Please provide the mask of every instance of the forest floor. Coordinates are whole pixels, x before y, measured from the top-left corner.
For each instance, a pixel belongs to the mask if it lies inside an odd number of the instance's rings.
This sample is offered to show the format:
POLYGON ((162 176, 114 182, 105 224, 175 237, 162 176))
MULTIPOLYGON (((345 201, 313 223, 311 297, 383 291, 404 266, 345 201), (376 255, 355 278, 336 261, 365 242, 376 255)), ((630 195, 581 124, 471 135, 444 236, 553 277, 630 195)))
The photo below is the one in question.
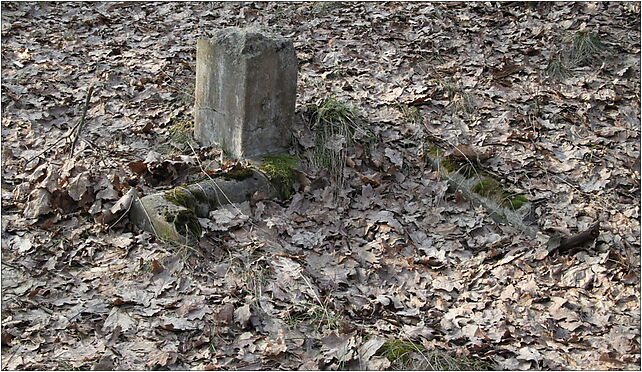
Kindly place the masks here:
POLYGON ((638 369, 640 364, 640 3, 517 3, 92 3, 2 2, 2 369, 421 369, 450 367, 516 369, 638 369), (196 40, 224 27, 259 25, 293 39, 299 62, 297 124, 292 139, 307 179, 287 201, 258 200, 213 212, 198 246, 172 245, 129 225, 123 197, 133 186, 142 196, 183 183, 198 161, 216 170, 222 157, 217 149, 189 148, 196 40), (465 144, 493 151, 483 165, 514 192, 526 195, 533 205, 529 217, 542 233, 574 234, 600 222, 600 237, 577 252, 543 254, 547 242, 494 222, 486 212, 451 192, 442 176, 425 163, 426 145, 437 137, 446 147, 465 144), (330 96, 357 109, 377 140, 350 146, 341 187, 333 183, 327 171, 310 166, 314 146, 305 111, 330 96), (70 145, 91 83, 95 87, 74 153, 70 145))

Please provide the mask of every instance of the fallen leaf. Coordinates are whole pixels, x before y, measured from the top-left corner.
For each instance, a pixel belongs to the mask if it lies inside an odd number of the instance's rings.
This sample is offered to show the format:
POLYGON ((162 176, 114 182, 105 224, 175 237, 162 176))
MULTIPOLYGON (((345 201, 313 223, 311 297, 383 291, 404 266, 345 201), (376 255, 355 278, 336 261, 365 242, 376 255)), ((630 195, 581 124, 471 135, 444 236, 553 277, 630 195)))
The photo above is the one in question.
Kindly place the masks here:
POLYGON ((234 310, 234 321, 242 328, 246 328, 249 323, 250 318, 251 314, 250 306, 247 304, 244 305, 234 310))

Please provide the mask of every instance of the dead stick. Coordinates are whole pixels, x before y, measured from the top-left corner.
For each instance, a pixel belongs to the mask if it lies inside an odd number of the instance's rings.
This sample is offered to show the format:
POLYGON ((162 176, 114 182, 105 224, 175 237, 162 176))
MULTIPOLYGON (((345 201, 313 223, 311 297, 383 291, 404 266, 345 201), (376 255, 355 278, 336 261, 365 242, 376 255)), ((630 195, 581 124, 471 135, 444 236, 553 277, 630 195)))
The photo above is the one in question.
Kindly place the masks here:
POLYGON ((98 156, 100 157, 100 161, 102 162, 104 166, 107 166, 107 164, 104 159, 104 157, 102 153, 102 149, 98 146, 92 142, 84 138, 80 138, 82 141, 86 143, 92 147, 96 150, 97 150, 98 156))
POLYGON ((571 236, 561 241, 559 246, 556 249, 560 254, 568 252, 570 254, 574 254, 580 249, 576 249, 589 242, 594 241, 599 235, 599 222, 598 222, 587 230, 577 234, 571 236))
POLYGON ((69 157, 72 158, 75 148, 77 142, 84 125, 85 119, 89 104, 94 88, 94 83, 92 82, 88 89, 87 95, 83 109, 82 115, 71 146, 69 157))
POLYGON ((82 115, 81 120, 70 129, 66 134, 62 136, 51 145, 36 155, 32 157, 26 161, 25 166, 35 159, 38 158, 48 151, 55 147, 61 141, 70 137, 76 132, 76 135, 73 143, 72 150, 73 154, 73 148, 78 139, 78 136, 80 132, 80 128, 84 123, 84 121, 90 98, 93 91, 93 84, 92 82, 88 90, 88 94, 85 103, 82 115))
POLYGON ((41 156, 48 151, 54 147, 61 141, 69 137, 71 132, 68 132, 70 133, 66 135, 61 137, 57 140, 50 146, 38 154, 29 159, 25 164, 25 166, 35 159, 41 156))

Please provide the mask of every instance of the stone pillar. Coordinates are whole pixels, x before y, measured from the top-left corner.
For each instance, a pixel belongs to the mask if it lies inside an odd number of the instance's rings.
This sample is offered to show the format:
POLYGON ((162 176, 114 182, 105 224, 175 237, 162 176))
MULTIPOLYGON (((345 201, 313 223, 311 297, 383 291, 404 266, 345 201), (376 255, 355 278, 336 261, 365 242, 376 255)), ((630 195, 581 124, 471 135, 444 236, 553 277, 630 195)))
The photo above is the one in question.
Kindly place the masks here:
POLYGON ((218 31, 212 39, 199 39, 197 43, 195 109, 195 138, 202 146, 218 145, 231 155, 241 158, 252 158, 271 153, 288 152, 296 96, 297 60, 292 41, 285 38, 269 35, 256 29, 244 29, 232 28, 218 31))

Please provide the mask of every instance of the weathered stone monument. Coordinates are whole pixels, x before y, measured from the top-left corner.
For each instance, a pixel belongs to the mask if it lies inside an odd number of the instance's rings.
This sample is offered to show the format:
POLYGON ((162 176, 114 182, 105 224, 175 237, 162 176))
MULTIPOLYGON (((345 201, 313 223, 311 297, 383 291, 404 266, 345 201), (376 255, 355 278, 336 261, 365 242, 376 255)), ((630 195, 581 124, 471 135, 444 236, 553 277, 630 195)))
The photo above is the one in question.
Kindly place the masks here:
POLYGON ((288 39, 271 35, 253 28, 245 29, 232 28, 218 31, 212 39, 200 39, 197 43, 195 108, 194 106, 195 137, 202 146, 219 145, 230 155, 240 158, 251 158, 270 153, 287 152, 290 138, 290 130, 295 108, 297 71, 297 60, 292 41, 288 39))
POLYGON ((165 239, 188 243, 200 238, 201 230, 198 218, 207 218, 210 211, 225 204, 246 201, 257 192, 268 198, 282 196, 283 180, 269 175, 265 170, 274 168, 275 164, 289 164, 278 156, 272 156, 273 164, 266 155, 279 154, 287 157, 296 97, 297 61, 293 43, 287 39, 270 35, 255 29, 227 29, 218 31, 211 40, 200 39, 197 44, 195 108, 195 139, 203 146, 219 145, 231 156, 257 160, 259 165, 242 171, 232 176, 228 175, 136 199, 131 206, 130 220, 138 226, 165 239))

